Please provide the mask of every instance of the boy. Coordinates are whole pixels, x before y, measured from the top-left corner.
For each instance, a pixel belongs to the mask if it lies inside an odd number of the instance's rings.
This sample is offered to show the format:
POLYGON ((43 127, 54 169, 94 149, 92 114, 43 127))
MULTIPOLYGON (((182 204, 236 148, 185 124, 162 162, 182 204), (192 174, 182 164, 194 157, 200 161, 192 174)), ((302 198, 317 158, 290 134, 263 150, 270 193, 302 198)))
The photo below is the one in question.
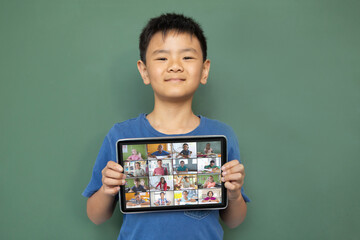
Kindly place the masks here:
POLYGON ((210 170, 214 172, 219 171, 220 171, 220 167, 215 165, 215 160, 211 160, 209 165, 207 165, 203 168, 210 170))
POLYGON ((167 168, 162 166, 162 161, 160 158, 158 161, 157 159, 158 167, 154 169, 153 176, 158 175, 168 175, 168 171, 167 168))
POLYGON ((170 154, 171 153, 167 153, 169 152, 163 150, 163 146, 161 144, 159 145, 158 146, 158 151, 154 152, 148 156, 151 156, 149 157, 157 158, 157 156, 166 156, 171 157, 170 154))
POLYGON ((180 165, 177 169, 177 173, 185 173, 183 172, 187 173, 188 171, 187 165, 186 167, 185 164, 183 160, 181 160, 180 163, 180 165))
POLYGON ((139 178, 135 178, 134 181, 134 185, 130 190, 130 192, 136 192, 134 193, 142 192, 146 192, 146 187, 144 187, 144 186, 140 184, 140 180, 139 178))
POLYGON ((180 156, 184 158, 189 158, 190 154, 191 156, 192 151, 189 150, 189 147, 187 143, 184 143, 183 145, 183 149, 177 156, 177 158, 180 156))
POLYGON ((194 239, 222 239, 223 231, 218 219, 220 214, 221 219, 231 228, 238 226, 245 218, 247 208, 245 202, 249 200, 242 191, 245 173, 243 165, 239 163, 240 156, 237 139, 232 129, 228 126, 218 121, 195 115, 191 107, 193 96, 200 83, 206 85, 210 67, 210 62, 206 57, 206 40, 199 25, 191 19, 178 14, 165 14, 150 20, 140 35, 140 59, 137 63, 138 69, 145 84, 153 88, 155 101, 153 111, 149 114, 141 114, 136 118, 114 125, 105 138, 94 167, 92 179, 82 195, 89 197, 87 203, 87 216, 98 225, 111 217, 115 208, 119 186, 125 184, 125 176, 123 172, 123 167, 114 162, 116 158, 115 144, 118 139, 150 137, 206 135, 225 135, 228 140, 228 152, 229 162, 222 167, 223 172, 221 179, 227 189, 229 202, 227 209, 219 211, 182 211, 140 214, 125 214, 118 239, 183 239, 183 236, 190 236, 194 239), (153 231, 166 222, 166 227, 159 231, 153 231), (182 233, 178 234, 180 228, 182 233))
POLYGON ((196 202, 196 200, 194 199, 188 198, 188 193, 185 189, 182 193, 182 197, 179 199, 178 200, 178 204, 182 203, 186 203, 184 204, 191 202, 196 202))
POLYGON ((160 194, 160 198, 155 202, 156 207, 157 206, 170 205, 171 203, 171 201, 166 199, 165 197, 165 193, 163 192, 161 192, 160 194))
POLYGON ((150 205, 150 202, 146 201, 143 199, 141 197, 139 193, 135 193, 135 198, 132 199, 127 202, 127 206, 136 206, 140 205, 142 206, 146 205, 150 205))

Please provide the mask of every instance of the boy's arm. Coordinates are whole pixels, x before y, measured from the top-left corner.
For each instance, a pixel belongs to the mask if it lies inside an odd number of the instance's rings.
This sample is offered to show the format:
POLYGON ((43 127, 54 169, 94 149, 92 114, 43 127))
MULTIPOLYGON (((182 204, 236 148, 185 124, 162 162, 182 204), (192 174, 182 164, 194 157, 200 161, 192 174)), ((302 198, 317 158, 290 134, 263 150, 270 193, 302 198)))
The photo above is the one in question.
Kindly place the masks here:
POLYGON ((220 211, 220 215, 221 219, 225 222, 228 227, 234 228, 241 224, 244 220, 246 216, 247 210, 247 206, 242 196, 241 192, 241 188, 244 182, 245 173, 244 166, 240 164, 238 160, 232 160, 224 165, 222 168, 223 172, 222 173, 222 181, 225 182, 225 186, 227 189, 229 203, 228 201, 228 207, 225 209, 220 211))
POLYGON ((102 171, 102 187, 87 200, 87 214, 90 220, 96 224, 100 224, 104 222, 112 216, 114 209, 116 205, 115 197, 120 189, 119 185, 124 185, 126 176, 122 173, 123 169, 120 165, 110 160, 102 171))
POLYGON ((104 222, 109 219, 112 215, 115 207, 116 205, 115 197, 114 196, 110 196, 106 194, 103 192, 103 188, 101 187, 98 191, 88 198, 87 203, 87 214, 90 220, 94 223, 98 225, 104 222))

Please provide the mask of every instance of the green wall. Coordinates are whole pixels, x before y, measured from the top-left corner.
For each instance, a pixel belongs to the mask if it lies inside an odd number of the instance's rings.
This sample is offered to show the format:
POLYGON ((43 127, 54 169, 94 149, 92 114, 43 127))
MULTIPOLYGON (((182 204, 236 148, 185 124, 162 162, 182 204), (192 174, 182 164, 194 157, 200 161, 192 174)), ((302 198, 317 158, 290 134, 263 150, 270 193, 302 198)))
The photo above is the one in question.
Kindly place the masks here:
POLYGON ((136 68, 138 58, 137 39, 142 28, 148 19, 164 12, 175 11, 195 17, 202 25, 208 38, 209 56, 212 62, 208 85, 200 87, 194 101, 194 112, 223 121, 232 126, 238 137, 246 172, 245 190, 252 200, 248 207, 248 215, 242 226, 231 230, 225 227, 224 239, 357 239, 360 235, 360 194, 358 190, 360 163, 360 2, 347 0, 332 1, 301 0, 167 1, 87 1, 83 0, 43 1, 0 0, 0 154, 1 158, 0 177, 0 239, 116 239, 123 219, 117 210, 111 220, 97 227, 86 217, 86 199, 80 195, 90 179, 93 165, 104 137, 113 124, 152 110, 153 99, 151 87, 143 85, 136 68))
POLYGON ((123 159, 126 160, 131 154, 132 156, 132 149, 138 150, 137 151, 137 153, 141 153, 141 157, 146 160, 148 158, 147 156, 146 145, 144 144, 140 145, 127 145, 128 149, 127 153, 123 153, 123 159))

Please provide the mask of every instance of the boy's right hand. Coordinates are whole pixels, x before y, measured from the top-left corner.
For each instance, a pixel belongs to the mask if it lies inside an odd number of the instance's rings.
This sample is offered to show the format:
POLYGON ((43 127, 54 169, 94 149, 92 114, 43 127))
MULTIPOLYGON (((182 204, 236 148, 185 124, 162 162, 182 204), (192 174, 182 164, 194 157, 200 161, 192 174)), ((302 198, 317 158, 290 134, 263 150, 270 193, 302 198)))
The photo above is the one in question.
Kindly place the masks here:
POLYGON ((123 170, 122 166, 117 163, 113 161, 109 161, 106 166, 102 171, 102 181, 103 185, 102 188, 104 193, 109 195, 114 196, 118 193, 120 189, 120 185, 125 185, 126 181, 125 180, 126 176, 127 175, 123 174, 123 170))

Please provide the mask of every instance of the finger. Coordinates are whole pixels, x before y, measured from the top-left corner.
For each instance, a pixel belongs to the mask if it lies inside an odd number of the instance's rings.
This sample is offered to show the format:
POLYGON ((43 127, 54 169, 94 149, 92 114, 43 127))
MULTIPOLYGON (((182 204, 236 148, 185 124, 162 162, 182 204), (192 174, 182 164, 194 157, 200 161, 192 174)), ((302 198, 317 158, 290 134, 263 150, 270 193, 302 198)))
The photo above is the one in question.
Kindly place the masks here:
POLYGON ((230 168, 231 168, 236 165, 240 164, 241 163, 237 160, 233 160, 229 162, 228 162, 223 165, 221 169, 224 171, 225 171, 230 168))
POLYGON ((104 185, 103 184, 103 189, 106 194, 109 194, 114 196, 120 191, 120 187, 119 186, 113 187, 107 187, 104 185))
POLYGON ((226 187, 224 188, 228 188, 227 189, 232 191, 236 190, 240 188, 238 184, 233 183, 229 182, 225 182, 224 186, 226 187))
POLYGON ((126 181, 123 179, 116 179, 108 178, 104 178, 103 180, 103 184, 109 186, 107 187, 112 186, 114 186, 125 185, 126 181))
POLYGON ((230 174, 223 177, 220 179, 224 182, 229 181, 242 181, 243 177, 243 174, 239 173, 233 173, 235 174, 230 174))
POLYGON ((123 172, 123 169, 121 165, 113 161, 109 161, 107 164, 107 167, 116 171, 123 172))
POLYGON ((105 169, 103 172, 103 176, 108 178, 119 179, 125 179, 126 177, 126 175, 117 171, 115 171, 112 169, 105 169))
POLYGON ((240 173, 245 174, 245 170, 243 165, 241 164, 239 164, 232 167, 233 168, 228 168, 227 170, 222 172, 223 177, 224 176, 235 173, 240 173))
POLYGON ((242 184, 241 184, 238 182, 232 182, 228 181, 227 183, 226 181, 224 185, 228 190, 233 191, 241 190, 242 184))

